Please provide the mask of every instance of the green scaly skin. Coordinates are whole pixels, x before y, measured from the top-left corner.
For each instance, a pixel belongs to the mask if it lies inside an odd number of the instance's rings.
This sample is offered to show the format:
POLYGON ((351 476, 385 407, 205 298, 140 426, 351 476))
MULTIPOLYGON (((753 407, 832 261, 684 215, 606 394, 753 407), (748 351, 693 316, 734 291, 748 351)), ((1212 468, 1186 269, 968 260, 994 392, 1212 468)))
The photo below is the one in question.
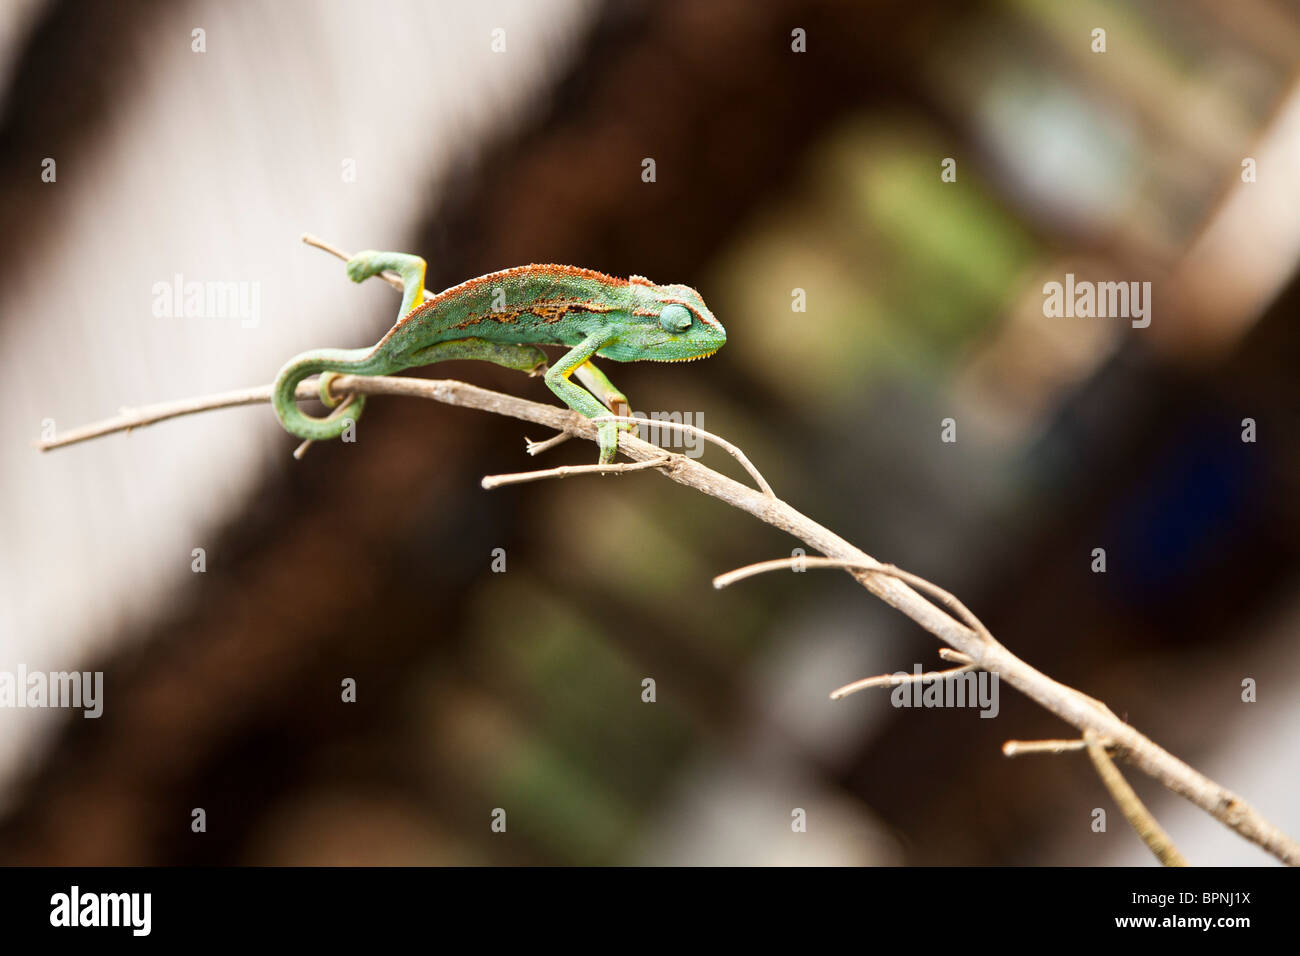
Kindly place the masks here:
MULTIPOLYGON (((563 265, 530 265, 490 273, 426 298, 424 291, 425 261, 415 255, 365 250, 347 262, 347 273, 356 283, 391 268, 403 278, 404 296, 396 325, 371 348, 312 350, 292 358, 279 372, 273 390, 273 407, 285 429, 301 439, 324 440, 338 437, 361 413, 365 396, 355 395, 344 411, 326 418, 309 417, 296 406, 297 385, 310 375, 321 374, 321 398, 330 408, 337 404, 329 385, 337 375, 389 375, 408 368, 456 359, 477 359, 538 375, 548 362, 539 345, 564 345, 570 350, 544 374, 546 383, 566 405, 588 417, 629 413, 627 399, 590 361, 595 355, 617 361, 683 361, 706 357, 725 345, 726 333, 695 290, 681 285, 657 285, 640 276, 620 279, 589 270, 563 265), (597 396, 570 381, 570 376, 580 369, 597 396)), ((618 423, 599 423, 600 463, 611 463, 618 452, 618 423)))

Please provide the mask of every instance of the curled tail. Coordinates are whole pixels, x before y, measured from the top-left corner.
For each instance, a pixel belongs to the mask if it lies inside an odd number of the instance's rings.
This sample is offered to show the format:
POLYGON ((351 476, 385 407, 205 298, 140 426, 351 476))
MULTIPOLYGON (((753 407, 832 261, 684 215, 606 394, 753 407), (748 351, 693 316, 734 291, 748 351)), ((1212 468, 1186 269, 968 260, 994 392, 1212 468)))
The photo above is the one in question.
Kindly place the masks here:
MULTIPOLYGON (((286 430, 299 438, 314 440, 327 440, 339 437, 348 425, 349 420, 355 421, 361 414, 364 404, 364 395, 353 395, 347 416, 319 418, 304 414, 298 407, 296 400, 297 386, 310 375, 329 372, 360 374, 377 374, 385 371, 385 363, 372 348, 360 349, 320 349, 303 353, 290 360, 279 372, 273 387, 272 402, 275 413, 286 430)), ((325 389, 328 379, 322 379, 322 399, 328 406, 336 404, 325 389)))

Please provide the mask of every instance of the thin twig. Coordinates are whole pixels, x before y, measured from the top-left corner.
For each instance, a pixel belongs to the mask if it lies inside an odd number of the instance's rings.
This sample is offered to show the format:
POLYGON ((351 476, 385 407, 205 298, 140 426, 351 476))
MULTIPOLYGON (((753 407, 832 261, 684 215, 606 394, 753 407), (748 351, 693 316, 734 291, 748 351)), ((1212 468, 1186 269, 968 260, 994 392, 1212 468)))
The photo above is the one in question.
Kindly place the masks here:
POLYGON ((1005 756, 1010 757, 1032 754, 1057 754, 1085 749, 1086 743, 1081 739, 1051 739, 1047 740, 1030 741, 1008 740, 1002 745, 1002 751, 1005 756))
MULTIPOLYGON (((349 395, 342 403, 333 409, 324 420, 328 421, 337 419, 346 416, 356 400, 356 395, 349 395)), ((314 443, 315 439, 306 439, 297 446, 292 454, 296 460, 301 460, 314 443)))
POLYGON ((715 577, 713 584, 715 588, 721 589, 746 578, 773 570, 801 567, 830 568, 858 571, 871 574, 883 574, 897 578, 938 598, 959 614, 970 628, 986 642, 997 643, 990 632, 966 606, 952 594, 929 581, 895 566, 873 562, 856 562, 817 557, 799 556, 755 563, 715 577))
MULTIPOLYGON (((304 243, 329 253, 346 262, 353 258, 353 254, 347 252, 309 233, 303 233, 301 239, 304 243)), ((402 277, 392 270, 384 270, 376 275, 390 284, 399 292, 405 292, 402 277)))
POLYGON ((945 679, 952 676, 972 671, 977 668, 973 662, 952 669, 916 674, 887 674, 861 679, 836 689, 830 693, 830 699, 837 700, 864 689, 875 687, 893 687, 905 684, 945 679))
POLYGON ((776 497, 768 482, 748 458, 743 451, 730 442, 710 432, 692 425, 658 420, 652 422, 647 419, 609 414, 592 418, 593 422, 615 422, 636 424, 639 426, 668 428, 695 435, 715 444, 728 452, 743 466, 766 496, 770 498, 776 497))
MULTIPOLYGON (((118 416, 58 434, 51 439, 33 442, 34 447, 44 452, 119 432, 123 432, 179 417, 218 409, 268 403, 272 396, 272 385, 236 390, 212 395, 135 407, 123 407, 118 416)), ((303 383, 297 388, 296 397, 300 400, 316 397, 319 391, 310 383, 303 383)))
POLYGON ((664 454, 660 459, 627 463, 619 463, 561 466, 549 469, 489 476, 485 476, 481 481, 482 488, 488 489, 552 478, 560 478, 584 474, 618 474, 660 467, 670 462, 673 456, 664 454))
POLYGON ((1171 839, 1147 809, 1131 786, 1124 778, 1102 744, 1099 735, 1093 730, 1089 729, 1084 731, 1084 739, 1089 755, 1098 774, 1132 827, 1164 866, 1187 867, 1187 861, 1178 850, 1171 839))
POLYGON ((566 432, 561 432, 548 439, 540 441, 536 441, 526 438, 526 452, 531 456, 536 456, 568 440, 573 436, 566 432))
MULTIPOLYGON (((926 579, 897 567, 872 561, 866 563, 804 556, 777 559, 756 563, 719 576, 713 582, 716 589, 753 575, 783 568, 809 567, 836 568, 864 574, 882 574, 894 577, 937 598, 956 612, 986 645, 996 646, 1002 652, 1009 653, 993 636, 982 622, 954 595, 926 579)), ((1112 719, 1119 720, 1106 704, 1078 690, 1059 685, 1063 692, 1076 695, 1091 705, 1103 709, 1112 719)))
MULTIPOLYGON (((867 554, 786 503, 744 485, 684 456, 675 456, 672 468, 660 468, 658 472, 678 484, 700 491, 796 537, 811 548, 844 565, 866 589, 943 641, 1079 730, 1092 730, 1121 750, 1127 761, 1286 863, 1300 864, 1300 846, 1241 798, 1173 756, 1096 701, 1035 669, 1003 647, 945 612, 867 554)), ((597 440, 597 427, 591 420, 569 410, 483 389, 453 380, 341 376, 335 383, 340 393, 418 397, 519 419, 591 441, 597 440)), ((269 402, 271 386, 259 388, 156 406, 73 431, 38 446, 47 449, 214 408, 269 402)), ((620 436, 620 451, 633 461, 662 460, 664 450, 628 433, 620 436)), ((299 397, 312 397, 313 389, 304 382, 299 397)))

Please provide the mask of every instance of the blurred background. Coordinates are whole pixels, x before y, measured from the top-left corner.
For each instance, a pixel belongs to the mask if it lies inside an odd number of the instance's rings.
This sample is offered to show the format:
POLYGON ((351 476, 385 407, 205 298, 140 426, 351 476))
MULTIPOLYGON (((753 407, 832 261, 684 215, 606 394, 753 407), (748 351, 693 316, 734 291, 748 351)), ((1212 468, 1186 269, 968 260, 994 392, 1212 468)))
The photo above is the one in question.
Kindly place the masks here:
MULTIPOLYGON (((935 639, 835 572, 775 575, 714 592, 711 576, 800 544, 736 511, 650 474, 480 490, 481 475, 592 460, 593 448, 571 441, 534 462, 522 449, 541 429, 428 401, 372 399, 354 444, 318 444, 301 462, 267 406, 215 412, 40 455, 30 442, 131 406, 265 383, 299 350, 372 344, 391 325, 399 299, 383 283, 349 284, 341 263, 297 241, 308 230, 343 246, 420 252, 434 290, 517 263, 558 262, 696 286, 728 329, 729 346, 705 364, 604 366, 642 412, 681 410, 742 446, 784 499, 858 546, 955 591, 1016 654, 1093 696, 1289 831, 1300 834, 1300 392, 1300 284, 1300 4, 1292 0, 1003 0, 975 3, 792 0, 290 3, 7 0, 0 8, 0 542, 0 669, 104 671, 104 714, 0 708, 0 862, 54 864, 1153 864, 1080 754, 1004 759, 1002 741, 1069 735, 1069 728, 1007 687, 992 721, 971 710, 894 709, 880 690, 831 703, 830 689, 864 675, 938 665, 935 639), (1115 319, 1043 316, 1043 284, 1076 279, 1152 282, 1150 327, 1115 319), (157 315, 154 286, 176 279, 256 289, 256 315, 157 315), (1108 832, 1091 831, 1093 807, 1110 812, 1108 832), (507 833, 490 831, 494 807, 507 811, 507 833), (807 811, 807 833, 791 832, 792 809, 807 811)), ((1267 864, 1273 859, 1134 771, 1127 774, 1192 863, 1267 864)), ((485 364, 446 364, 422 370, 553 403, 543 383, 485 364)))

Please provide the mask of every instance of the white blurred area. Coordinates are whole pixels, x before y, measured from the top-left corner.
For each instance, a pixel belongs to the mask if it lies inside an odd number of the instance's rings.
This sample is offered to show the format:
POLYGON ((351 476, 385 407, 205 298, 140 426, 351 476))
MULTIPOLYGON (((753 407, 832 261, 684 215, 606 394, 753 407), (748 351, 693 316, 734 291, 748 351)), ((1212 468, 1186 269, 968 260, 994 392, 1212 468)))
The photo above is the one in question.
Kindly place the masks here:
MULTIPOLYGON (((378 282, 359 288, 347 281, 341 263, 298 242, 307 230, 347 248, 410 248, 414 227, 452 159, 544 99, 594 9, 586 0, 455 2, 392 0, 369 4, 244 2, 167 6, 134 41, 137 65, 101 133, 78 141, 85 154, 59 157, 53 216, 38 243, 9 268, 0 333, 0 442, 5 450, 0 491, 0 669, 82 669, 118 630, 138 624, 193 586, 191 549, 207 546, 209 567, 222 558, 211 550, 214 532, 257 486, 265 469, 294 446, 266 407, 221 411, 42 454, 31 448, 47 418, 61 430, 111 416, 121 408, 269 382, 284 360, 307 347, 368 345, 398 304, 392 290, 378 282), (155 318, 152 287, 180 273, 187 281, 260 283, 260 323, 248 329, 236 319, 155 318), (492 30, 504 29, 509 56, 491 52, 492 30), (206 30, 206 53, 191 52, 191 30, 206 30), (356 182, 342 181, 346 159, 355 160, 356 182), (380 99, 375 88, 406 90, 402 98, 380 99)), ((11 709, 0 734, 0 795, 37 753, 42 734, 64 716, 56 710, 11 709)), ((0 7, 0 80, 6 81, 39 4, 25 1, 0 7)))
POLYGON ((1184 320, 1178 329, 1158 331, 1159 341, 1170 349, 1199 357, 1226 349, 1242 336, 1280 292, 1300 262, 1300 178, 1296 175, 1300 144, 1300 83, 1292 87, 1263 134, 1255 141, 1249 155, 1242 158, 1243 174, 1255 176, 1249 187, 1228 189, 1212 217, 1176 269, 1169 287, 1175 291, 1184 320))
MULTIPOLYGON (((1178 754, 1203 773, 1253 804, 1270 822, 1290 835, 1300 832, 1300 802, 1295 799, 1297 768, 1300 764, 1300 736, 1294 731, 1300 724, 1300 660, 1293 652, 1296 631, 1300 624, 1300 588, 1294 588, 1292 599, 1259 628, 1259 637, 1248 645, 1254 649, 1241 663, 1241 675, 1255 680, 1262 703, 1267 693, 1269 708, 1239 702, 1240 688, 1224 685, 1217 662, 1205 661, 1189 669, 1185 679, 1159 685, 1170 709, 1191 714, 1207 706, 1220 707, 1225 697, 1234 705, 1214 745, 1202 754, 1178 754), (1181 688, 1181 694, 1169 693, 1175 687, 1181 688)), ((1223 826, 1186 800, 1142 779, 1140 773, 1127 772, 1148 806, 1192 865, 1283 866, 1278 859, 1223 826)), ((1152 865, 1151 852, 1135 837, 1122 841, 1108 840, 1108 851, 1096 861, 1106 865, 1131 866, 1152 865)), ((1111 818, 1111 827, 1127 827, 1117 811, 1111 818)), ((1153 660, 1152 673, 1160 666, 1153 660)))

